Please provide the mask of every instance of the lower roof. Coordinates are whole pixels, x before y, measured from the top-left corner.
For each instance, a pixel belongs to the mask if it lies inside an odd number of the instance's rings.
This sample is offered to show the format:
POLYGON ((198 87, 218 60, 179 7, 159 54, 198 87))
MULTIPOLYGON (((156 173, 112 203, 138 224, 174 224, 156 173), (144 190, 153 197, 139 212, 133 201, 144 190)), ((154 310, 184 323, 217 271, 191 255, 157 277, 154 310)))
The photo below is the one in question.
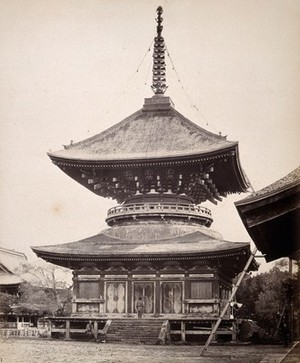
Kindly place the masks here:
POLYGON ((50 262, 67 266, 67 261, 103 261, 150 260, 204 258, 214 258, 243 255, 247 257, 250 253, 250 243, 232 242, 224 240, 220 234, 202 226, 158 223, 154 225, 146 224, 126 225, 107 229, 94 236, 74 242, 62 244, 39 247, 32 247, 33 251, 40 257, 50 262))

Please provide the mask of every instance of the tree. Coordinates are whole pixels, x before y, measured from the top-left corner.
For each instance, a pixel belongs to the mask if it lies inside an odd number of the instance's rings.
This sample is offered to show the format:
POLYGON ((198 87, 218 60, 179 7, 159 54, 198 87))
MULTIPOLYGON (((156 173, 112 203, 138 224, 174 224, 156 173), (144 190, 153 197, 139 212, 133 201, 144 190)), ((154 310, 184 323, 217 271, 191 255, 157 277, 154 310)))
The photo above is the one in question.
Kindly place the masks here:
POLYGON ((11 307, 14 303, 17 298, 17 296, 3 292, 0 292, 0 312, 6 314, 11 312, 11 307))
POLYGON ((276 330, 280 314, 287 305, 288 293, 288 289, 291 284, 289 272, 283 269, 284 267, 281 262, 277 264, 268 272, 260 274, 254 276, 250 275, 246 276, 241 285, 237 293, 237 301, 243 304, 242 308, 238 312, 237 316, 241 318, 246 318, 256 320, 261 327, 263 327, 271 336, 276 330))
POLYGON ((57 289, 54 293, 54 290, 50 288, 46 288, 39 286, 35 286, 28 283, 24 283, 20 289, 20 296, 16 304, 15 312, 20 313, 28 313, 41 316, 46 315, 58 315, 56 314, 64 315, 70 313, 70 311, 72 296, 70 289, 57 289))
POLYGON ((72 291, 70 281, 70 271, 40 260, 37 260, 33 263, 26 263, 19 267, 19 273, 26 282, 20 288, 20 296, 16 304, 15 312, 24 313, 28 313, 40 315, 65 315, 71 312, 72 291))
POLYGON ((299 312, 300 310, 300 261, 297 261, 295 264, 296 269, 295 276, 293 283, 293 299, 294 307, 295 311, 299 312))

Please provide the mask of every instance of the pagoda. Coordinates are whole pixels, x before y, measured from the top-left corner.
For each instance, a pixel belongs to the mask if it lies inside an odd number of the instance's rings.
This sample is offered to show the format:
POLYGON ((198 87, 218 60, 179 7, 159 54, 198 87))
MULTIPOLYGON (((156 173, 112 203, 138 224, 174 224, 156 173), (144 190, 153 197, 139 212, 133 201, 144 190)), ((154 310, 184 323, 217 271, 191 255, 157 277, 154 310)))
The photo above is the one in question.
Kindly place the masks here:
MULTIPOLYGON (((115 199, 118 205, 108 210, 106 221, 109 227, 95 236, 69 243, 31 248, 38 256, 49 262, 72 269, 74 285, 73 314, 67 320, 67 328, 74 319, 91 319, 104 322, 109 336, 108 319, 112 325, 119 319, 136 319, 136 303, 141 297, 144 304, 144 319, 167 321, 174 335, 179 334, 181 340, 185 340, 187 336, 199 336, 207 333, 216 320, 231 291, 232 279, 241 272, 251 252, 249 243, 227 241, 217 232, 210 229, 213 219, 209 209, 200 204, 209 201, 216 204, 229 194, 245 192, 249 186, 242 170, 239 159, 238 142, 228 141, 225 137, 209 132, 192 122, 175 110, 172 100, 164 95, 167 88, 166 81, 165 44, 162 35, 162 7, 157 8, 157 33, 154 40, 152 89, 154 93, 153 97, 145 99, 143 108, 101 133, 77 143, 73 143, 62 150, 48 154, 53 163, 74 180, 101 197, 115 199)), ((235 338, 232 327, 225 322, 223 333, 235 338)), ((249 269, 255 270, 258 266, 253 262, 249 269)), ((233 317, 228 314, 227 323, 233 322, 233 317)))

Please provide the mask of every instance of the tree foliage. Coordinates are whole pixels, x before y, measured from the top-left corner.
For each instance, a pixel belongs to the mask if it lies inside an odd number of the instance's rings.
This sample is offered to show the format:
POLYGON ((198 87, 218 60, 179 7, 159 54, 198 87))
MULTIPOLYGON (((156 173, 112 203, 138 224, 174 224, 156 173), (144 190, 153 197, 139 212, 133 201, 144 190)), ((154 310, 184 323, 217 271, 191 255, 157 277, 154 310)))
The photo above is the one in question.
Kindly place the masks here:
POLYGON ((11 312, 11 307, 14 303, 17 298, 17 296, 4 292, 0 292, 0 312, 6 314, 11 312))
POLYGON ((33 263, 25 263, 20 266, 18 272, 25 281, 29 282, 33 285, 52 289, 55 291, 58 289, 64 289, 69 288, 71 284, 70 277, 70 270, 39 260, 38 260, 33 263))
POLYGON ((28 283, 24 283, 20 289, 20 296, 17 302, 15 311, 19 313, 28 313, 38 315, 40 316, 45 315, 58 315, 56 314, 65 315, 70 313, 70 307, 72 296, 70 289, 59 289, 54 291, 53 289, 33 285, 28 283))
POLYGON ((18 272, 26 282, 21 285, 19 292, 19 296, 15 302, 14 307, 14 313, 26 313, 38 315, 68 315, 71 311, 71 307, 72 295, 71 286, 67 279, 71 272, 54 265, 41 261, 38 263, 26 263, 21 266, 20 267, 18 272))
POLYGON ((237 293, 237 301, 243 304, 242 308, 238 311, 237 315, 238 317, 256 320, 260 326, 266 329, 270 334, 274 333, 277 327, 280 316, 282 312, 287 310, 291 303, 294 280, 292 281, 289 273, 284 264, 280 261, 268 272, 262 273, 254 276, 250 275, 246 276, 240 286, 237 293))

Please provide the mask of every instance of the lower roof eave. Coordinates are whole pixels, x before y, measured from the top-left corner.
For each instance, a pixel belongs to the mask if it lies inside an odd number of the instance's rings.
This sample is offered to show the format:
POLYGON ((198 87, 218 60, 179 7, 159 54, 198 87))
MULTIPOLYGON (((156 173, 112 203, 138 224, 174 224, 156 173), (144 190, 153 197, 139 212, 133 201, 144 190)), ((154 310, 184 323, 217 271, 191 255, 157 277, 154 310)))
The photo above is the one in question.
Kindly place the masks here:
MULTIPOLYGON (((188 260, 203 259, 214 259, 231 257, 238 256, 245 256, 247 259, 250 255, 250 250, 249 245, 244 247, 216 253, 208 252, 204 253, 200 253, 170 254, 148 254, 146 257, 145 254, 117 255, 118 256, 108 255, 104 256, 94 255, 76 255, 44 252, 40 251, 36 248, 32 247, 33 252, 37 253, 37 256, 51 263, 67 266, 75 262, 110 262, 108 261, 117 262, 142 261, 188 260)), ((257 270, 259 265, 254 261, 251 266, 251 270, 257 270)))

